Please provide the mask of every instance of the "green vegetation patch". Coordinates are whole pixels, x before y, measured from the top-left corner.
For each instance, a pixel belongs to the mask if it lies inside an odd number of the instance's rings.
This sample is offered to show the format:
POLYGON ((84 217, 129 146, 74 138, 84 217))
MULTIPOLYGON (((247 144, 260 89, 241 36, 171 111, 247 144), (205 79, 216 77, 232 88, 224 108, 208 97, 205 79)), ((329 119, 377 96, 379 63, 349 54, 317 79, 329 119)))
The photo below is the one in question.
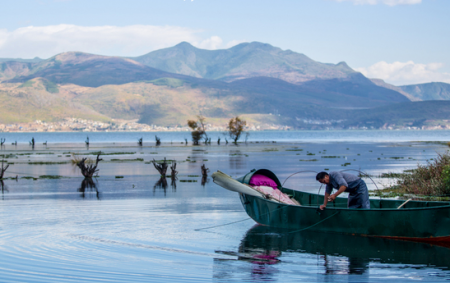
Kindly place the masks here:
POLYGON ((303 151, 303 149, 293 148, 295 149, 287 149, 284 151, 303 151))
POLYGON ((199 182, 196 180, 180 180, 180 182, 199 182))
POLYGON ((340 156, 321 156, 321 158, 340 158, 340 156))
POLYGON ((404 159, 404 157, 389 157, 389 159, 397 159, 395 160, 400 159, 404 159))
POLYGON ((276 148, 266 148, 261 151, 263 152, 269 152, 278 151, 278 149, 276 148))
POLYGON ((59 89, 57 85, 58 84, 56 84, 52 82, 47 80, 43 80, 43 84, 47 91, 51 93, 59 93, 59 89))
POLYGON ((405 175, 409 175, 409 173, 394 173, 391 172, 387 173, 383 173, 378 176, 380 178, 401 178, 405 176, 405 175))
MULTIPOLYGON (((155 160, 156 163, 160 164, 164 163, 164 160, 155 160)), ((173 160, 166 160, 167 165, 168 164, 172 164, 173 160)), ((152 161, 147 161, 149 162, 145 162, 145 164, 152 164, 152 161)))
POLYGON ((180 87, 184 85, 184 81, 178 79, 172 78, 161 78, 157 79, 149 81, 151 83, 155 85, 162 86, 167 86, 171 88, 175 88, 180 87))
MULTIPOLYGON (((101 156, 114 155, 131 155, 137 153, 135 152, 119 152, 107 153, 103 153, 102 151, 101 156)), ((74 155, 97 155, 101 152, 89 152, 87 153, 71 153, 74 155)), ((66 154, 65 152, 64 154, 66 154)))
POLYGON ((311 162, 318 161, 318 159, 300 159, 299 161, 307 162, 311 162))
POLYGON ((18 87, 20 88, 29 87, 33 87, 34 85, 34 81, 30 80, 29 80, 25 82, 18 87))
MULTIPOLYGON (((0 157, 5 158, 12 158, 17 157, 13 154, 1 154, 0 157)), ((6 160, 5 161, 6 163, 6 160)))
POLYGON ((133 162, 135 161, 142 162, 145 160, 142 158, 137 158, 135 159, 112 159, 109 161, 116 162, 133 162))
POLYGON ((69 161, 52 162, 51 161, 45 162, 47 161, 38 161, 34 162, 28 162, 29 165, 52 165, 63 164, 67 164, 71 162, 69 161))
POLYGON ((349 162, 342 164, 341 166, 345 167, 349 165, 351 165, 351 163, 347 163, 349 162))
POLYGON ((58 175, 42 175, 38 177, 41 179, 60 179, 65 178, 65 177, 58 175))
POLYGON ((187 175, 187 177, 201 177, 198 175, 187 175))
POLYGON ((450 196, 450 156, 448 152, 443 154, 438 154, 438 157, 426 165, 418 165, 417 169, 403 170, 410 174, 405 174, 399 175, 397 182, 398 183, 388 188, 399 194, 412 194, 418 196, 422 196, 434 198, 437 197, 450 196))

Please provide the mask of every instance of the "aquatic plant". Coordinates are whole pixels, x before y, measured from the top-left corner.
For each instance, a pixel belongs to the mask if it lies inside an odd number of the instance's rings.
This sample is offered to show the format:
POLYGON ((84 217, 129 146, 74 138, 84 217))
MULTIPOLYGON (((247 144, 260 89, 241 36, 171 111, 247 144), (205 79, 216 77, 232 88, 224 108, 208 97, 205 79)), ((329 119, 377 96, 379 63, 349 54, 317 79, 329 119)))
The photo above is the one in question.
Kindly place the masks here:
POLYGON ((409 174, 404 174, 399 177, 396 185, 390 187, 390 189, 394 189, 401 193, 405 193, 428 196, 435 196, 450 195, 450 156, 448 152, 443 154, 438 154, 437 158, 425 165, 418 165, 417 169, 410 170, 406 170, 403 172, 412 172, 409 174))
POLYGON ((46 161, 31 161, 27 163, 30 165, 52 165, 63 164, 67 164, 71 162, 69 161, 62 161, 58 162, 46 161))
POLYGON ((112 159, 109 161, 116 162, 128 162, 137 161, 141 162, 145 160, 142 158, 137 158, 135 159, 112 159))
POLYGON ((42 175, 38 177, 41 179, 60 179, 65 177, 58 175, 57 175, 42 175))

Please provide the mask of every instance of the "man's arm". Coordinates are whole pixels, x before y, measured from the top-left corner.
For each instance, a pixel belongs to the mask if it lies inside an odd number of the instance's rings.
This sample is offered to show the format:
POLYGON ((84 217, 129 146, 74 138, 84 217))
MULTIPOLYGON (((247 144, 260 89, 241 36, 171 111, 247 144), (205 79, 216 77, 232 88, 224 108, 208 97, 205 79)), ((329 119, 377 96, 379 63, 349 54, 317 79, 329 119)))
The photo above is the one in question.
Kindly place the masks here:
POLYGON ((331 195, 327 192, 325 192, 324 198, 324 202, 321 206, 320 204, 320 209, 323 210, 326 206, 328 202, 328 200, 330 196, 331 195))
POLYGON ((331 202, 335 200, 337 196, 338 196, 346 190, 347 188, 346 186, 342 185, 337 192, 331 195, 329 195, 328 201, 332 201, 331 202))

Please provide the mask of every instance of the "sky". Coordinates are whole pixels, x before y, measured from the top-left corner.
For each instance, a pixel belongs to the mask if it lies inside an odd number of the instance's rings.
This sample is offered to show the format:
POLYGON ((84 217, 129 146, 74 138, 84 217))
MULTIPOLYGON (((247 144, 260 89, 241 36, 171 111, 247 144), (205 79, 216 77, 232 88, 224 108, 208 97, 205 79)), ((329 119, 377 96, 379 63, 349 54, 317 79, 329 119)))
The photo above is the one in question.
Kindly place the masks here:
POLYGON ((2 0, 1 5, 0 30, 0 58, 48 58, 62 52, 76 51, 115 56, 138 56, 159 49, 173 46, 185 40, 197 47, 207 49, 219 49, 228 48, 240 43, 256 41, 304 54, 316 61, 330 63, 346 62, 349 66, 370 78, 379 78, 395 85, 423 83, 437 81, 450 83, 450 0, 444 0, 221 0, 24 0, 10 1, 2 0))

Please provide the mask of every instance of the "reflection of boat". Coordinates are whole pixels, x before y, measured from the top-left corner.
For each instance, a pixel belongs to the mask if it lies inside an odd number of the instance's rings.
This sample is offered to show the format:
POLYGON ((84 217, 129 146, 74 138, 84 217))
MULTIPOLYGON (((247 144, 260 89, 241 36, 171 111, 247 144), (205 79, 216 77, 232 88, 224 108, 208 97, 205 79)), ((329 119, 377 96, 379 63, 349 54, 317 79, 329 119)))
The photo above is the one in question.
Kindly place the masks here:
POLYGON ((256 225, 248 231, 242 240, 237 255, 245 255, 249 258, 257 258, 258 255, 275 254, 281 255, 281 253, 286 251, 325 255, 332 256, 344 256, 349 258, 349 265, 354 263, 354 266, 349 266, 349 270, 356 270, 361 267, 362 262, 398 263, 424 265, 439 267, 450 267, 449 248, 437 246, 425 243, 421 243, 406 241, 398 241, 384 238, 366 237, 356 236, 341 234, 333 234, 307 231, 292 233, 284 229, 270 227, 260 225, 256 225))
MULTIPOLYGON (((275 181, 281 191, 289 195, 301 204, 301 206, 289 205, 256 195, 251 195, 240 191, 240 198, 247 213, 252 219, 261 224, 273 227, 286 228, 296 231, 306 230, 368 236, 394 238, 408 240, 432 242, 450 246, 450 202, 412 201, 407 202, 400 200, 385 200, 371 199, 371 209, 348 209, 346 198, 338 198, 323 211, 318 210, 318 205, 323 203, 323 196, 309 193, 291 190, 283 187, 274 173, 268 170, 262 169, 253 171, 236 180, 241 183, 249 184, 254 174, 264 175, 275 181)), ((218 174, 214 173, 212 177, 217 184, 229 183, 225 174, 218 174)), ((238 187, 235 191, 239 191, 238 187)))

